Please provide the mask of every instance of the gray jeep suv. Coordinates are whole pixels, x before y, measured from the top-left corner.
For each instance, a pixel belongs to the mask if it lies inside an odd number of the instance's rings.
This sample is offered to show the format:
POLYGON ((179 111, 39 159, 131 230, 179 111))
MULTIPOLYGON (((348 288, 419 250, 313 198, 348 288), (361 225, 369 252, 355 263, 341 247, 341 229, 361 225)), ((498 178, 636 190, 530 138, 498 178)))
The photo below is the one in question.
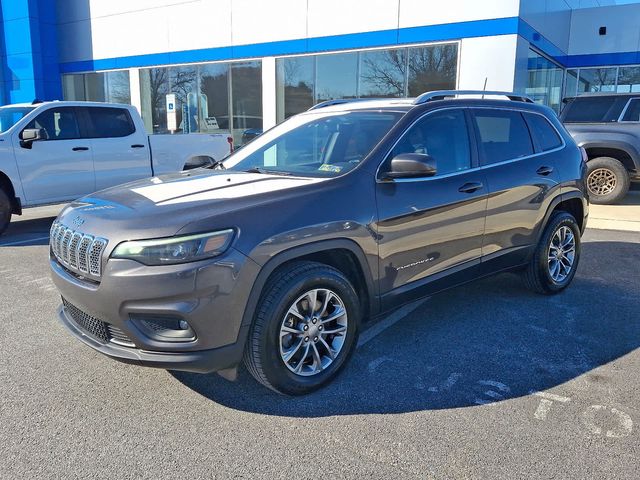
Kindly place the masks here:
POLYGON ((580 150, 550 109, 534 104, 526 97, 505 93, 509 100, 464 98, 467 92, 431 92, 414 99, 325 102, 271 129, 211 169, 199 169, 139 181, 95 193, 67 206, 52 225, 50 262, 53 279, 63 298, 59 315, 65 327, 82 342, 115 359, 141 365, 196 372, 218 372, 231 379, 242 362, 259 382, 284 394, 303 394, 320 387, 337 374, 354 351, 358 334, 366 323, 411 300, 500 271, 520 270, 528 286, 541 293, 553 294, 567 287, 576 273, 588 210, 584 182, 586 167, 580 150))

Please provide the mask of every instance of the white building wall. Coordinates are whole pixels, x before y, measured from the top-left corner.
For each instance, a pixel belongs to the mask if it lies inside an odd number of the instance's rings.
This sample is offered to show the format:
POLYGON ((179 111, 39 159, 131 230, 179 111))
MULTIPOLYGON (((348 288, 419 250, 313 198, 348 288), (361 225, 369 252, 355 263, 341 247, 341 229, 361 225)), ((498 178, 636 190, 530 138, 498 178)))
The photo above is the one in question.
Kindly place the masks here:
POLYGON ((568 51, 569 55, 577 55, 622 52, 640 52, 640 4, 632 4, 630 5, 620 5, 613 7, 603 7, 575 10, 572 15, 571 26, 571 33, 568 51), (607 35, 601 36, 598 31, 601 26, 607 26, 607 35))
POLYGON ((515 65, 518 42, 518 35, 503 35, 499 36, 467 38, 461 40, 458 89, 482 90, 486 79, 486 90, 512 91, 514 86, 515 65))

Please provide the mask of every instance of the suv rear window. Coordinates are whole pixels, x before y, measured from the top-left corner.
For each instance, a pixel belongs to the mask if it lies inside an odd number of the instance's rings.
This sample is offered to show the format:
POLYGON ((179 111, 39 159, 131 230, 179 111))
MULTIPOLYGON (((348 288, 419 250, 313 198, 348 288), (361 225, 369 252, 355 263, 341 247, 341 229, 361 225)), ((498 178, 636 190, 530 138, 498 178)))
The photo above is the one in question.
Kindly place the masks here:
POLYGON ((630 100, 629 104, 623 116, 622 121, 629 122, 640 122, 640 98, 635 98, 630 100))
POLYGON ((87 108, 91 120, 92 128, 90 135, 91 138, 113 138, 129 136, 135 132, 135 126, 127 110, 122 108, 100 107, 87 108))
POLYGON ((562 146, 562 140, 555 129, 546 118, 540 115, 536 114, 525 113, 524 115, 528 124, 532 134, 536 139, 539 146, 542 151, 548 151, 562 146))
POLYGON ((624 96, 585 96, 573 99, 567 104, 561 114, 562 121, 565 123, 605 123, 617 121, 623 109, 628 101, 628 97, 624 96))
POLYGON ((473 112, 479 138, 479 145, 484 164, 491 164, 527 156, 534 153, 533 147, 529 131, 520 112, 508 110, 477 109, 473 112))

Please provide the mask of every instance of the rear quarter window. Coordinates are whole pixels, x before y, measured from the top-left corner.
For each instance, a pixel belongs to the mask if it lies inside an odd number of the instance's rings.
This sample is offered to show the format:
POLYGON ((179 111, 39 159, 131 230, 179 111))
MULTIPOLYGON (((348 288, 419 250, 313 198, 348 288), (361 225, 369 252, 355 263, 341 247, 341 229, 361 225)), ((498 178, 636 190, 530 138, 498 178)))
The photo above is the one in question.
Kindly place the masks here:
POLYGON ((129 136, 135 132, 135 126, 127 109, 104 107, 87 108, 92 127, 90 133, 90 137, 95 138, 116 138, 129 136))
POLYGON ((542 151, 548 151, 562 146, 563 142, 556 130, 546 118, 541 115, 526 113, 524 115, 529 126, 531 133, 537 141, 539 146, 542 151))
POLYGON ((476 109, 474 113, 474 120, 478 135, 478 142, 483 164, 491 164, 528 156, 534 153, 533 146, 528 128, 522 116, 519 111, 491 109, 476 109))

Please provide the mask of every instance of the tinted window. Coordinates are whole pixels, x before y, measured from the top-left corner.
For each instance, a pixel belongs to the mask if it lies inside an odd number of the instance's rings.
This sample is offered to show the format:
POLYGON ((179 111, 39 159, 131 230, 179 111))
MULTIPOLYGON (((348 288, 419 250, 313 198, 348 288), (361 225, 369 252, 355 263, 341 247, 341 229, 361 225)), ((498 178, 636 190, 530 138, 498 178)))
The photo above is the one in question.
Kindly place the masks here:
POLYGON ((475 111, 474 115, 479 137, 479 147, 484 159, 484 164, 490 164, 526 156, 533 154, 533 147, 528 129, 521 114, 517 111, 481 109, 475 111))
POLYGON ((0 133, 3 133, 10 129, 14 125, 34 109, 30 107, 2 107, 0 110, 0 133))
POLYGON ((579 97, 569 102, 566 106, 562 113, 562 121, 568 123, 593 123, 616 122, 628 100, 628 97, 602 96, 588 96, 586 97, 579 97))
POLYGON ((629 104, 624 114, 622 121, 627 121, 636 122, 640 121, 640 98, 632 99, 629 104))
POLYGON ((526 113, 528 114, 524 114, 532 134, 536 139, 542 151, 548 151, 560 147, 562 144, 562 140, 555 129, 546 118, 540 115, 526 113))
POLYGON ((79 127, 74 107, 60 107, 47 110, 39 115, 27 125, 26 129, 44 129, 49 140, 57 140, 76 139, 80 137, 79 127))
POLYGON ((94 108, 88 108, 89 115, 91 119, 92 127, 93 127, 91 137, 94 138, 107 138, 124 137, 135 133, 135 127, 127 110, 118 108, 96 107, 94 108))
POLYGON ((437 174, 445 174, 463 170, 470 168, 471 164, 470 150, 468 134, 464 112, 460 110, 446 110, 428 115, 419 121, 406 132, 392 151, 391 158, 403 153, 419 153, 431 155, 436 164, 437 174))

